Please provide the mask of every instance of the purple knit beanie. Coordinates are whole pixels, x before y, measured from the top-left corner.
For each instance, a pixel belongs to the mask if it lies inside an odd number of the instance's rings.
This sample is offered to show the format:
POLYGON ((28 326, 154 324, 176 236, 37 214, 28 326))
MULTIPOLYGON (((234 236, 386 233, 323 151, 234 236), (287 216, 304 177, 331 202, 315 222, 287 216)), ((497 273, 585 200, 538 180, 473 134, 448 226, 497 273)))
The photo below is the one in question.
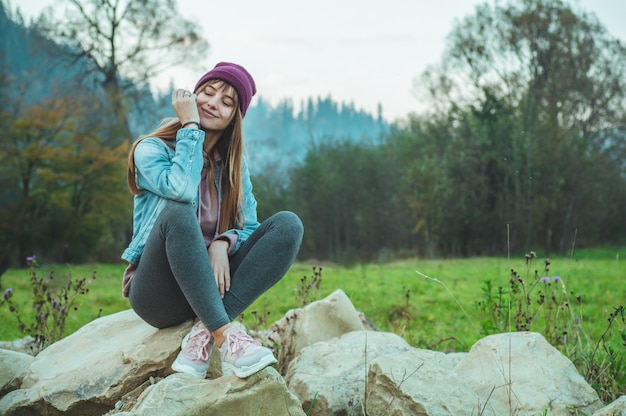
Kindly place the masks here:
POLYGON ((256 88, 254 80, 247 70, 240 65, 228 62, 220 62, 215 67, 200 78, 193 91, 195 91, 206 82, 211 79, 219 79, 224 81, 231 85, 237 92, 239 99, 239 104, 242 116, 245 116, 248 107, 252 98, 256 92, 256 88))

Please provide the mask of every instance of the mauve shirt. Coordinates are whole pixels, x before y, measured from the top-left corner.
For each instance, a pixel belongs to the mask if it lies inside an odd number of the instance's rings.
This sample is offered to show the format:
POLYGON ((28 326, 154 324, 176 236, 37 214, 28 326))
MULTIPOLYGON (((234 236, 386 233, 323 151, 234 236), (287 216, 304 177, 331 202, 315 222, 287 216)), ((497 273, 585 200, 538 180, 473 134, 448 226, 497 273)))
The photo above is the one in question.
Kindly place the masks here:
MULTIPOLYGON (((201 174, 201 179, 199 187, 198 207, 197 211, 198 219, 204 238, 205 244, 207 248, 214 240, 219 239, 229 241, 228 255, 232 254, 236 245, 238 234, 234 233, 226 233, 218 234, 217 230, 218 228, 219 213, 220 209, 218 198, 218 192, 211 193, 209 187, 214 185, 207 182, 208 174, 210 167, 207 153, 203 150, 204 164, 201 174)), ((218 162, 221 160, 218 152, 213 152, 214 161, 218 162)), ((221 186, 221 177, 219 180, 221 186)))

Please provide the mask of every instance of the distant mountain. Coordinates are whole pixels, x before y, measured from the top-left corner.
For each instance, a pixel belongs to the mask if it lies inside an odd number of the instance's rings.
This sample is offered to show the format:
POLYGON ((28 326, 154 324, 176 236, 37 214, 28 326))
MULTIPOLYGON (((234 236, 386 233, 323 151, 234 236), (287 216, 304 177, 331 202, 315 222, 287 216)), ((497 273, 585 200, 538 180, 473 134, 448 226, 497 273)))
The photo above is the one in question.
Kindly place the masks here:
MULTIPOLYGON (((353 142, 376 142, 389 130, 389 126, 380 115, 372 115, 355 108, 354 104, 336 103, 330 96, 325 98, 310 98, 296 109, 291 101, 287 100, 273 106, 261 97, 248 110, 244 124, 244 135, 246 140, 248 157, 254 170, 261 170, 271 167, 283 170, 303 160, 308 151, 327 141, 347 140, 353 142)), ((9 81, 7 90, 10 99, 15 100, 22 94, 26 104, 38 102, 52 94, 86 92, 97 98, 102 95, 96 78, 88 79, 84 76, 86 62, 75 62, 69 65, 54 56, 60 56, 61 47, 43 36, 34 26, 28 27, 19 16, 9 16, 4 6, 0 2, 0 68, 5 79, 9 81)), ((130 91, 136 104, 129 115, 134 136, 138 136, 152 130, 163 118, 174 116, 169 93, 154 95, 148 91, 135 89, 130 91)))
POLYGON ((0 3, 0 64, 1 72, 7 83, 6 93, 13 99, 23 101, 26 105, 39 102, 44 98, 55 95, 69 94, 76 91, 78 86, 86 84, 87 79, 80 79, 80 64, 68 64, 56 57, 61 47, 43 36, 36 28, 28 28, 21 20, 21 16, 9 16, 4 4, 0 3))
POLYGON ((287 169, 294 163, 303 161, 307 152, 328 141, 379 142, 382 136, 390 129, 380 115, 375 117, 363 111, 356 110, 352 104, 338 104, 328 97, 314 100, 311 98, 298 109, 294 108, 292 103, 286 100, 273 107, 261 98, 248 110, 244 126, 244 134, 247 142, 248 156, 253 167, 259 169, 271 166, 280 170, 287 169))

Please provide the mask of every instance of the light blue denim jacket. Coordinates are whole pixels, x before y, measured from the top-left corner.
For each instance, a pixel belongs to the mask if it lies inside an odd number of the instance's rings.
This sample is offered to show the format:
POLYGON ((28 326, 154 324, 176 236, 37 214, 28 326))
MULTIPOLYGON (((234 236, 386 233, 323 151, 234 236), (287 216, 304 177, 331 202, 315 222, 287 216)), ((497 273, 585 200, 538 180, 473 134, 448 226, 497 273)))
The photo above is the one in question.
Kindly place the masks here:
MULTIPOLYGON (((180 129, 177 134, 175 150, 171 148, 161 139, 152 137, 144 139, 135 149, 134 158, 137 174, 137 184, 142 193, 134 197, 133 235, 130 243, 120 258, 130 263, 137 264, 145 245, 148 236, 156 220, 168 199, 188 203, 198 206, 198 190, 204 161, 202 151, 204 131, 195 129, 180 129)), ((248 166, 244 158, 242 178, 243 204, 241 208, 244 220, 243 227, 229 230, 224 234, 237 234, 236 245, 229 250, 229 254, 236 252, 259 225, 256 208, 257 204, 252 191, 252 185, 248 166)), ((222 168, 219 166, 215 175, 216 186, 221 183, 222 168)))

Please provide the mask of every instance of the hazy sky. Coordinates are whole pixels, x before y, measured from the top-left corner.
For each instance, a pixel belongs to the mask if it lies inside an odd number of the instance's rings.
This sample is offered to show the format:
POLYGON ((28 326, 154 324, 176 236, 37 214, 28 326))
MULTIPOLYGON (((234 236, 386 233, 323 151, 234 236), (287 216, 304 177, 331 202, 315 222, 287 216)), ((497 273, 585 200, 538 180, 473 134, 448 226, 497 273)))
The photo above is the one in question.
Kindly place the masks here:
MULTIPOLYGON (((297 109, 302 99, 329 95, 338 102, 353 102, 357 108, 376 114, 378 103, 382 104, 384 117, 391 121, 424 108, 411 92, 415 81, 427 66, 439 62, 445 47, 445 39, 456 20, 473 13, 475 6, 487 2, 475 0, 388 0, 384 2, 368 0, 319 0, 308 2, 293 0, 244 0, 226 1, 178 0, 179 14, 201 25, 203 34, 211 46, 203 63, 208 71, 218 61, 232 61, 244 65, 256 79, 259 95, 273 103, 286 98, 292 99, 297 109)), ((626 0, 570 0, 574 8, 595 13, 611 34, 626 41, 626 0)), ((180 68, 159 76, 153 86, 167 88, 171 79, 177 87, 191 88, 204 71, 191 71, 180 68)), ((59 4, 52 0, 13 0, 27 16, 37 14, 44 6, 59 4)))

